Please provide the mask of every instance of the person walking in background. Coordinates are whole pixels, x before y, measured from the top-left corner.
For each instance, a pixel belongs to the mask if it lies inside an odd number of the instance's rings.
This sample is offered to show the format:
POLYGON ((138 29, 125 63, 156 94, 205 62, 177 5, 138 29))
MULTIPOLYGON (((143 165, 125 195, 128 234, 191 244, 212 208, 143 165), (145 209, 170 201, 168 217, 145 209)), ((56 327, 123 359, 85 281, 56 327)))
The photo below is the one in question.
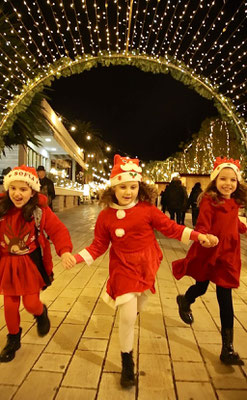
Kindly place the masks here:
POLYGON ((165 188, 166 189, 162 191, 161 196, 161 209, 164 214, 166 211, 167 204, 166 203, 166 192, 169 186, 169 183, 168 183, 165 188))
POLYGON ((4 177, 4 186, 5 192, 0 195, 0 216, 1 220, 0 229, 0 292, 4 297, 4 313, 8 332, 6 345, 0 354, 0 362, 9 362, 15 357, 15 353, 21 346, 21 338, 20 315, 19 310, 21 297, 25 309, 33 315, 37 322, 38 336, 44 336, 50 331, 50 322, 48 317, 47 308, 40 300, 40 291, 50 285, 53 278, 53 266, 50 245, 44 234, 44 230, 49 234, 58 255, 66 262, 71 256, 72 246, 69 233, 66 227, 50 209, 47 204, 47 198, 39 193, 40 187, 38 176, 34 168, 23 165, 12 170, 4 177))
POLYGON ((189 197, 187 207, 189 209, 191 205, 192 211, 192 223, 193 227, 195 227, 199 213, 199 207, 197 203, 197 201, 199 196, 202 192, 201 184, 200 182, 196 182, 192 189, 190 194, 189 197))
POLYGON ((188 206, 188 196, 186 188, 182 183, 180 179, 181 185, 181 186, 184 192, 184 196, 181 212, 181 218, 180 223, 181 225, 185 225, 185 217, 188 206))
POLYGON ((244 364, 238 354, 233 350, 233 335, 234 315, 232 299, 232 288, 237 288, 239 284, 241 266, 240 251, 240 233, 246 235, 247 229, 246 225, 240 221, 238 216, 239 208, 247 205, 247 187, 240 182, 241 178, 239 161, 231 159, 221 158, 217 157, 215 162, 213 170, 210 177, 211 182, 203 193, 200 204, 200 209, 196 227, 201 232, 213 234, 219 238, 219 243, 217 247, 209 249, 204 249, 196 243, 193 243, 184 259, 177 260, 172 263, 173 273, 176 279, 180 279, 185 275, 193 277, 197 282, 189 288, 184 295, 178 295, 177 300, 180 317, 185 323, 190 324, 194 321, 190 305, 194 303, 196 298, 204 294, 207 290, 210 281, 216 284, 216 291, 220 312, 222 344, 220 359, 224 364, 235 365, 242 365, 244 364))
POLYGON ((162 206, 166 208, 168 211, 170 215, 170 219, 174 220, 176 216, 176 222, 181 225, 181 220, 182 212, 187 194, 187 192, 185 196, 185 192, 181 184, 181 180, 179 178, 175 177, 174 177, 164 193, 163 198, 162 206))
MULTIPOLYGON (((183 226, 179 225, 172 221, 154 205, 157 194, 156 188, 143 182, 138 159, 129 159, 115 154, 113 167, 110 177, 111 186, 102 193, 100 202, 105 208, 100 212, 96 223, 93 243, 81 251, 75 256, 74 263, 84 261, 89 265, 97 258, 106 252, 110 243, 109 278, 107 284, 105 300, 119 307, 119 334, 122 363, 121 382, 122 387, 127 387, 135 385, 133 354, 134 330, 137 313, 141 311, 149 293, 155 293, 155 277, 163 256, 155 237, 154 228, 166 236, 188 243, 189 239, 198 240, 204 245, 211 246, 215 239, 210 241, 205 234, 201 234, 183 226)), ((73 267, 69 259, 66 268, 73 267)))
POLYGON ((47 177, 46 176, 46 171, 44 167, 45 166, 40 165, 39 167, 38 165, 37 172, 39 177, 40 185, 40 192, 47 196, 48 200, 48 204, 52 211, 52 201, 55 197, 55 190, 53 181, 47 177))

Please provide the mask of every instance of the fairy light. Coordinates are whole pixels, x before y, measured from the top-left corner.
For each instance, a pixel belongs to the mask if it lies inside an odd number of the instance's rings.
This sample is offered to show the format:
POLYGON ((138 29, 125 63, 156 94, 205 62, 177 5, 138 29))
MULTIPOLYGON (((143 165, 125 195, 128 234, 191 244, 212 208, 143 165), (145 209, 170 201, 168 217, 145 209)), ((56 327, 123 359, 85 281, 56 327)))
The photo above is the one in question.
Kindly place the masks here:
POLYGON ((243 135, 247 136, 247 126, 244 121, 246 117, 246 103, 245 99, 246 89, 245 75, 246 71, 246 37, 242 37, 246 26, 246 0, 242 0, 239 5, 234 3, 230 11, 228 2, 223 2, 199 0, 195 2, 186 2, 182 0, 171 1, 127 0, 84 0, 68 2, 64 0, 20 0, 16 2, 12 0, 4 0, 2 11, 7 29, 0 32, 0 90, 1 96, 0 127, 2 128, 17 105, 24 99, 26 95, 51 76, 59 77, 69 68, 97 57, 107 58, 126 57, 131 63, 135 58, 139 62, 154 62, 161 65, 164 72, 173 68, 204 87, 217 99, 243 135), (230 101, 225 101, 226 95, 230 101))
MULTIPOLYGON (((234 35, 238 28, 243 22, 246 18, 245 16, 238 25, 235 30, 232 31, 230 35, 225 40, 225 42, 219 45, 219 41, 221 36, 225 33, 226 29, 225 27, 216 38, 209 49, 207 51, 207 55, 205 53, 201 59, 200 60, 198 67, 199 68, 202 64, 206 56, 209 54, 210 50, 214 50, 218 56, 221 51, 219 50, 223 48, 225 43, 227 43, 228 44, 230 40, 234 35)), ((229 20, 224 24, 227 28, 229 24, 236 17, 239 12, 240 14, 240 7, 231 18, 231 20, 229 20)), ((216 19, 217 23, 218 24, 221 20, 221 19, 224 14, 222 10, 218 19, 216 19)), ((216 25, 216 23, 215 23, 208 29, 208 33, 210 29, 214 29, 216 25)), ((212 59, 208 59, 208 63, 212 62, 212 59)), ((208 64, 204 65, 207 66, 207 65, 208 64)))

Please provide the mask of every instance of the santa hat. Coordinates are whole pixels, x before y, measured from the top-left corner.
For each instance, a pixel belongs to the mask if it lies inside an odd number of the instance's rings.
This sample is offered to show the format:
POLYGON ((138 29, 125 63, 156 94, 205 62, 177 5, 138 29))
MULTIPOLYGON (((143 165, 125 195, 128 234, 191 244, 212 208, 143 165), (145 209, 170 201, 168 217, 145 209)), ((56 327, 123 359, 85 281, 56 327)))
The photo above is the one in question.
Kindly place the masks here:
POLYGON ((111 186, 115 186, 116 185, 124 182, 135 181, 142 181, 142 176, 141 174, 142 170, 140 166, 139 165, 139 160, 137 159, 132 159, 125 157, 121 157, 120 155, 116 154, 114 157, 114 165, 111 172, 110 178, 110 182, 111 186))
POLYGON ((236 174, 238 181, 242 180, 241 179, 240 166, 239 160, 227 159, 226 157, 222 158, 221 157, 217 157, 214 164, 214 168, 210 176, 211 181, 215 179, 223 168, 229 168, 233 169, 236 174))
POLYGON ((20 167, 16 167, 11 170, 4 178, 3 184, 6 191, 9 189, 9 185, 14 181, 23 181, 27 183, 31 188, 37 192, 41 191, 40 190, 40 184, 38 176, 36 171, 35 168, 24 166, 26 165, 21 165, 20 167))

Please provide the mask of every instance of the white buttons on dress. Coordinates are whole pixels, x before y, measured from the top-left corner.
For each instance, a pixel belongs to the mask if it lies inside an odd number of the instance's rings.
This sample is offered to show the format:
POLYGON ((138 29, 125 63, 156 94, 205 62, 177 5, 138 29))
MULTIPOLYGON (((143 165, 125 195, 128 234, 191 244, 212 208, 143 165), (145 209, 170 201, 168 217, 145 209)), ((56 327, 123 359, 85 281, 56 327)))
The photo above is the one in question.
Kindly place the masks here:
POLYGON ((122 237, 126 234, 125 233, 124 229, 118 228, 120 229, 116 229, 115 232, 116 236, 118 237, 122 237))
POLYGON ((116 215, 118 219, 122 219, 126 216, 126 212, 123 210, 121 210, 119 209, 116 214, 116 215))

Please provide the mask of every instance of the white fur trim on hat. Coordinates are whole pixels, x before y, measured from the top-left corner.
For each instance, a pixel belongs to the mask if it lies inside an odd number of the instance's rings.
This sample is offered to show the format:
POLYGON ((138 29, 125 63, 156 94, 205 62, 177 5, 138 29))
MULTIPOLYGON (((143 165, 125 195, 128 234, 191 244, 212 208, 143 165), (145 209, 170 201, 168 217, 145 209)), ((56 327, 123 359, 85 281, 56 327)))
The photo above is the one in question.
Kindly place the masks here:
POLYGON ((142 175, 136 172, 128 171, 130 172, 124 172, 115 176, 116 177, 111 178, 110 181, 111 186, 113 186, 126 182, 133 182, 137 181, 141 182, 142 180, 142 175))
POLYGON ((41 191, 40 190, 40 184, 38 176, 34 168, 23 166, 22 166, 12 169, 4 178, 3 185, 6 192, 8 190, 11 183, 11 182, 18 181, 22 181, 27 183, 31 188, 37 192, 41 191))
POLYGON ((213 181, 217 177, 221 170, 225 168, 229 168, 233 169, 233 170, 236 174, 238 181, 242 180, 241 179, 241 174, 239 168, 234 164, 230 162, 228 163, 222 163, 217 166, 212 172, 210 176, 210 180, 213 181))

